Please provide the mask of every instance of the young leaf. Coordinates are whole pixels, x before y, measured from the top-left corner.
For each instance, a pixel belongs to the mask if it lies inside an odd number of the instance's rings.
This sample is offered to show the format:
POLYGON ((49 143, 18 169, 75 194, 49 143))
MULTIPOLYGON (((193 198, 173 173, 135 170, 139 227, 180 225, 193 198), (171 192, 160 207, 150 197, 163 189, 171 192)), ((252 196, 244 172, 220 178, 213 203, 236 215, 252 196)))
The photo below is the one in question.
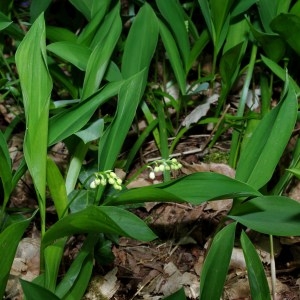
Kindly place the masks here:
POLYGON ((253 187, 258 189, 265 185, 269 181, 284 150, 288 142, 295 125, 297 117, 298 104, 296 94, 290 84, 287 93, 275 109, 274 109, 267 114, 265 116, 257 127, 247 144, 247 147, 242 151, 236 171, 236 179, 246 182, 253 187))
POLYGON ((235 235, 236 223, 234 222, 224 228, 219 232, 215 236, 212 243, 205 260, 200 278, 200 299, 220 299, 221 297, 225 281, 228 269, 234 242, 235 235))
POLYGON ((300 214, 300 203, 287 197, 281 196, 261 196, 242 202, 236 203, 228 214, 229 217, 237 221, 247 227, 259 232, 276 236, 299 236, 300 234, 299 220, 300 214))
POLYGON ((254 246, 244 231, 242 231, 240 239, 245 259, 246 263, 251 293, 251 299, 256 300, 271 300, 270 293, 268 285, 268 281, 267 281, 263 266, 254 246))
POLYGON ((147 241, 153 240, 156 236, 147 226, 143 221, 133 214, 123 209, 117 207, 103 206, 92 206, 92 205, 79 212, 71 214, 61 219, 57 222, 49 229, 47 231, 42 242, 45 247, 55 240, 62 237, 80 233, 100 233, 114 234, 131 237, 138 240, 147 241))

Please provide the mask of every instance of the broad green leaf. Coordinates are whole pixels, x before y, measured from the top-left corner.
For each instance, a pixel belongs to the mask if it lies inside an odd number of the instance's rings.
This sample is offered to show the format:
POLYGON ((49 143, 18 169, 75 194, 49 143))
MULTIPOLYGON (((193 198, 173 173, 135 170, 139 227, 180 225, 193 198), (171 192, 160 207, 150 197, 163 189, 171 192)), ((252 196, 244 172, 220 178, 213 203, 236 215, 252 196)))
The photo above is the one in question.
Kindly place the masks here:
POLYGON ((35 283, 23 280, 24 279, 20 279, 21 285, 26 299, 30 299, 34 300, 39 299, 56 300, 60 300, 56 295, 47 289, 35 283))
POLYGON ((276 32, 295 50, 298 55, 300 55, 300 43, 298 37, 299 32, 300 28, 300 16, 299 16, 292 14, 281 14, 275 18, 271 23, 271 28, 276 32))
POLYGON ((258 189, 262 187, 270 180, 282 154, 289 140, 295 125, 297 117, 298 104, 295 92, 291 86, 289 86, 288 91, 276 108, 265 115, 249 140, 246 147, 242 152, 237 166, 236 175, 236 179, 246 182, 253 187, 258 189))
MULTIPOLYGON (((101 1, 102 5, 94 15, 89 17, 89 21, 87 25, 84 28, 78 37, 77 42, 80 44, 89 46, 93 39, 101 23, 107 12, 110 2, 110 0, 105 0, 101 1)), ((90 10, 91 6, 89 6, 90 10)), ((83 1, 78 0, 81 2, 83 1)))
POLYGON ((4 229, 4 231, 0 233, 0 254, 1 252, 0 261, 0 297, 3 298, 7 282, 17 247, 23 235, 31 220, 30 218, 10 225, 4 229))
POLYGON ((247 227, 259 232, 272 235, 281 236, 299 236, 300 234, 299 220, 300 214, 300 203, 287 197, 281 196, 262 196, 240 203, 236 203, 228 214, 229 217, 237 221, 247 227))
POLYGON ((87 208, 79 212, 71 214, 61 219, 48 229, 44 236, 43 245, 47 246, 55 240, 63 237, 81 233, 100 233, 113 234, 130 237, 138 240, 147 241, 154 240, 156 236, 147 226, 143 221, 133 214, 121 208, 110 206, 88 206, 87 208))
POLYGON ((84 1, 80 0, 69 0, 69 1, 77 10, 81 12, 88 21, 91 19, 91 8, 93 0, 88 0, 84 1))
POLYGON ((186 296, 185 293, 184 288, 182 288, 175 293, 163 299, 166 300, 186 300, 186 296))
POLYGON ((66 41, 59 41, 61 42, 56 42, 51 44, 47 46, 47 50, 55 54, 68 62, 69 62, 81 70, 84 71, 86 70, 89 58, 92 52, 91 51, 87 46, 78 44, 74 42, 66 41))
POLYGON ((45 263, 45 274, 43 287, 47 288, 50 291, 54 293, 56 287, 57 281, 59 274, 60 265, 64 252, 64 248, 67 241, 66 237, 55 241, 52 245, 49 246, 43 251, 45 263))
POLYGON ((52 1, 50 0, 31 0, 30 5, 30 22, 33 23, 38 17, 41 13, 44 13, 52 1))
POLYGON ((122 81, 120 82, 113 82, 108 84, 102 89, 84 101, 71 108, 60 113, 50 118, 49 123, 49 133, 48 144, 51 145, 63 140, 81 129, 90 119, 93 115, 97 108, 102 104, 117 94, 123 83, 122 81))
POLYGON ((249 281, 251 293, 251 299, 256 300, 271 300, 270 293, 266 276, 263 266, 254 246, 244 231, 242 231, 240 239, 245 259, 247 268, 247 273, 249 281))
MULTIPOLYGON (((280 67, 280 66, 270 59, 262 55, 261 56, 262 60, 271 71, 282 80, 285 81, 287 74, 286 70, 280 67)), ((290 83, 297 94, 300 92, 300 88, 296 82, 295 82, 291 76, 288 76, 289 80, 290 83)))
POLYGON ((257 0, 245 0, 241 1, 235 1, 235 3, 233 9, 231 11, 231 17, 233 18, 245 13, 249 10, 251 6, 253 6, 256 2, 257 4, 257 0))
POLYGON ((30 173, 33 179, 34 185, 38 196, 40 212, 43 223, 44 222, 45 212, 46 190, 46 171, 47 157, 48 135, 48 119, 50 98, 52 87, 52 81, 47 67, 45 27, 43 13, 36 20, 22 41, 17 50, 16 55, 16 63, 19 75, 22 91, 24 107, 26 119, 26 131, 24 141, 24 155, 30 173))
POLYGON ((64 179, 57 166, 52 159, 48 157, 47 160, 47 182, 50 193, 55 206, 55 208, 59 218, 62 218, 65 211, 68 205, 68 200, 65 185, 64 179))
POLYGON ((68 295, 69 299, 73 294, 76 298, 85 291, 88 282, 89 282, 93 266, 93 255, 94 247, 98 240, 98 237, 93 234, 89 234, 79 252, 64 276, 58 285, 56 289, 55 294, 61 299, 68 295))
POLYGON ((169 182, 146 187, 126 190, 107 197, 105 204, 112 205, 119 205, 133 203, 139 203, 151 201, 190 202, 191 204, 198 205, 206 201, 213 200, 238 197, 261 196, 261 193, 246 184, 221 174, 209 172, 198 172, 169 182))
POLYGON ((241 21, 231 24, 229 27, 228 33, 226 37, 226 41, 224 46, 222 52, 225 53, 232 48, 242 43, 246 46, 244 46, 244 52, 246 49, 247 41, 245 38, 249 33, 249 26, 246 19, 242 19, 241 21))
POLYGON ((234 244, 235 232, 236 226, 235 222, 227 226, 217 233, 212 242, 205 260, 200 278, 200 299, 220 299, 221 297, 228 269, 232 251, 234 244))
POLYGON ((270 24, 272 20, 276 17, 278 4, 281 0, 274 0, 271 2, 267 0, 260 0, 257 4, 261 22, 262 22, 263 27, 267 34, 268 33, 272 33, 272 29, 270 28, 270 24))
POLYGON ((166 20, 171 29, 176 41, 177 45, 182 57, 183 64, 186 70, 190 49, 190 45, 189 41, 188 30, 185 23, 187 21, 185 18, 183 9, 181 5, 178 0, 171 0, 167 1, 163 0, 156 0, 156 3, 162 15, 166 20))
POLYGON ((254 37, 262 47, 267 56, 271 59, 275 61, 279 61, 284 55, 285 54, 286 46, 283 40, 278 34, 270 33, 264 33, 258 30, 253 26, 249 23, 250 28, 252 33, 254 37))
POLYGON ((107 16, 104 20, 103 27, 107 27, 101 31, 103 35, 99 40, 93 50, 89 58, 87 65, 83 86, 82 95, 82 99, 85 99, 90 96, 98 89, 103 78, 110 61, 111 56, 121 33, 122 27, 121 19, 119 13, 120 5, 118 4, 107 16))
POLYGON ((223 86, 223 88, 229 91, 234 83, 236 79, 240 69, 240 63, 246 48, 246 44, 243 42, 235 46, 230 49, 225 53, 223 55, 220 62, 220 72, 222 80, 223 86))
POLYGON ((103 131, 104 127, 104 120, 102 119, 98 119, 85 129, 82 130, 75 133, 76 137, 77 136, 86 144, 97 139, 102 136, 103 131))
POLYGON ((89 253, 84 262, 80 271, 79 275, 76 280, 76 281, 72 287, 72 288, 64 298, 64 300, 67 300, 82 299, 89 283, 90 281, 94 266, 94 258, 92 253, 89 253))
POLYGON ((145 69, 148 69, 156 48, 158 37, 158 21, 156 16, 151 7, 148 3, 145 3, 136 16, 128 34, 126 41, 123 55, 122 60, 122 66, 121 71, 124 79, 128 79, 128 78, 145 69))
POLYGON ((177 47, 173 37, 168 29, 163 23, 164 22, 159 21, 159 25, 160 35, 162 39, 164 46, 166 49, 170 63, 172 67, 179 86, 182 94, 186 94, 186 76, 180 55, 177 47))
POLYGON ((47 26, 46 29, 46 33, 47 39, 51 41, 52 43, 56 42, 60 42, 64 41, 67 42, 76 43, 77 39, 77 36, 72 32, 66 28, 53 26, 47 26))
POLYGON ((107 170, 112 169, 123 145, 133 120, 140 100, 144 92, 146 81, 146 68, 144 70, 138 73, 125 81, 125 82, 120 89, 118 97, 118 105, 116 114, 110 126, 107 128, 99 142, 98 161, 98 166, 99 170, 107 170))
POLYGON ((4 192, 3 207, 5 207, 8 201, 13 187, 12 182, 12 166, 8 148, 5 138, 1 130, 0 132, 0 166, 1 164, 0 171, 0 177, 2 184, 3 190, 4 192))

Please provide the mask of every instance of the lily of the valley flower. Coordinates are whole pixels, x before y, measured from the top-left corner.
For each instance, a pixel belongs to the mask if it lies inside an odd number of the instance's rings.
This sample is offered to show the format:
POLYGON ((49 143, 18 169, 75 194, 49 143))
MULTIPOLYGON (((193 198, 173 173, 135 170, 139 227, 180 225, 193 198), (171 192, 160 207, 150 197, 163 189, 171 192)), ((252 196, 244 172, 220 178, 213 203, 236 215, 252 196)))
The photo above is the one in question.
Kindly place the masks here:
POLYGON ((105 186, 107 185, 107 183, 113 186, 114 189, 118 190, 122 190, 122 179, 117 176, 116 173, 112 172, 111 170, 107 170, 107 171, 100 172, 96 172, 95 174, 95 178, 90 184, 90 188, 94 189, 95 188, 100 185, 105 186))
POLYGON ((149 178, 153 180, 155 179, 156 175, 156 173, 165 171, 174 170, 179 170, 182 166, 182 164, 175 158, 171 158, 173 159, 163 159, 154 161, 152 164, 154 164, 154 167, 150 165, 147 167, 150 169, 149 178))

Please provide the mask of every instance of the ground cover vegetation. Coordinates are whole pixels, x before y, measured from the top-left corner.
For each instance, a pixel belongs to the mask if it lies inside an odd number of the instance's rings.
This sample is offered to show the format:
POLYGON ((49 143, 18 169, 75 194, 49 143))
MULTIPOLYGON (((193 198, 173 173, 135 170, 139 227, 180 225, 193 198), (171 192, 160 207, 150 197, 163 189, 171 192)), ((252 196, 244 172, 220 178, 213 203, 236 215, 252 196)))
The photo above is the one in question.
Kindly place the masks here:
MULTIPOLYGON (((82 299, 92 276, 95 264, 104 265, 111 256, 111 247, 121 236, 147 242, 157 240, 157 233, 132 210, 149 202, 190 204, 195 207, 209 201, 233 199, 229 211, 222 217, 209 245, 199 279, 199 299, 221 299, 234 245, 238 243, 243 250, 252 299, 276 299, 276 275, 273 243, 274 237, 296 237, 300 235, 300 203, 286 195, 287 186, 296 178, 300 178, 300 147, 298 136, 299 55, 300 1, 234 0, 206 0, 192 1, 166 0, 146 1, 80 0, 58 1, 41 0, 23 1, 1 0, 0 5, 0 86, 2 106, 12 110, 1 114, 12 118, 1 119, 0 144, 1 213, 0 218, 0 295, 5 298, 8 279, 18 245, 33 222, 40 234, 39 275, 31 281, 20 280, 25 299, 82 299), (204 148, 212 148, 224 135, 231 136, 228 163, 236 171, 235 178, 212 172, 198 172, 183 176, 179 172, 183 165, 184 155, 176 155, 175 150, 180 141, 196 132, 209 133, 204 148), (269 236, 272 282, 270 290, 262 262, 248 234, 249 230, 269 236), (18 184, 25 176, 30 177, 35 194, 36 207, 14 207, 11 198, 18 184), (134 188, 126 187, 133 179, 146 170, 151 180, 161 175, 162 183, 134 188), (80 235, 82 243, 72 261, 65 263, 64 253, 69 240, 80 235), (49 151, 62 142, 69 154, 64 166, 58 165, 49 151), (21 147, 22 157, 16 162, 10 149, 11 137, 24 131, 21 147), (152 139, 158 150, 158 158, 148 161, 143 158, 142 145, 152 139), (142 163, 138 169, 134 168, 140 155, 142 163), (284 155, 283 169, 278 169, 284 155), (49 206, 54 209, 49 217, 49 206)), ((187 299, 183 287, 179 286, 177 292, 165 299, 187 299)))

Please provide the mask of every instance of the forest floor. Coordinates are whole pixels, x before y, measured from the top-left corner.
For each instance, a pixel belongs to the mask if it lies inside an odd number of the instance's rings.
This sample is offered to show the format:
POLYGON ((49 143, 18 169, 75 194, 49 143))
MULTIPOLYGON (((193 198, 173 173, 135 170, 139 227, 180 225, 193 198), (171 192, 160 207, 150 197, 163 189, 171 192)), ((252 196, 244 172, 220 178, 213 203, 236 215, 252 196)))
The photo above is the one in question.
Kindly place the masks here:
MULTIPOLYGON (((126 238, 120 238, 119 243, 112 246, 114 257, 113 262, 103 266, 96 265, 92 279, 84 299, 94 299, 137 300, 148 299, 155 300, 162 299, 184 286, 188 299, 196 299, 199 295, 199 282, 201 270, 206 253, 217 227, 230 208, 231 199, 219 201, 215 201, 196 206, 187 204, 153 203, 130 209, 145 221, 160 238, 152 242, 140 242, 126 238)), ((226 157, 229 151, 230 135, 209 150, 200 151, 201 145, 206 144, 211 137, 207 135, 195 135, 182 140, 174 152, 183 154, 177 158, 184 165, 180 173, 172 174, 177 177, 195 172, 208 171, 215 172, 234 177, 234 171, 226 163, 226 157)), ((277 273, 276 291, 277 299, 300 299, 300 239, 295 237, 289 238, 274 238, 277 273)), ((11 272, 11 276, 7 289, 7 299, 22 300, 18 278, 31 279, 35 277, 39 271, 38 253, 39 249, 39 236, 37 228, 33 225, 26 233, 18 251, 11 272)), ((251 299, 250 294, 245 264, 241 248, 237 243, 234 248, 222 300, 251 299)), ((15 192, 11 200, 11 207, 33 208, 37 206, 30 178, 24 177, 15 192)), ((249 231, 249 235, 256 246, 269 279, 270 272, 269 237, 264 235, 249 231)), ((23 133, 13 136, 10 142, 10 149, 13 161, 17 163, 22 155, 22 145, 23 133)), ((65 253, 66 261, 75 256, 82 242, 82 236, 71 239, 65 253)), ((66 164, 68 157, 65 147, 61 144, 54 147, 51 153, 56 161, 60 164, 66 164)), ((159 177, 154 182, 149 179, 147 170, 131 183, 129 187, 136 187, 154 184, 159 182, 163 179, 159 177)), ((144 146, 142 151, 144 159, 148 160, 160 155, 152 141, 144 146)), ((289 196, 300 201, 300 187, 299 182, 295 182, 289 188, 289 196)), ((0 105, 0 125, 5 124, 4 119, 10 118, 5 111, 5 107, 0 105)), ((48 211, 49 216, 54 213, 50 201, 48 211)), ((138 160, 132 173, 141 166, 138 160)))

